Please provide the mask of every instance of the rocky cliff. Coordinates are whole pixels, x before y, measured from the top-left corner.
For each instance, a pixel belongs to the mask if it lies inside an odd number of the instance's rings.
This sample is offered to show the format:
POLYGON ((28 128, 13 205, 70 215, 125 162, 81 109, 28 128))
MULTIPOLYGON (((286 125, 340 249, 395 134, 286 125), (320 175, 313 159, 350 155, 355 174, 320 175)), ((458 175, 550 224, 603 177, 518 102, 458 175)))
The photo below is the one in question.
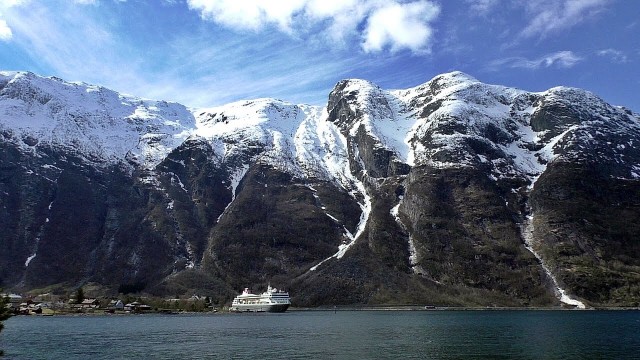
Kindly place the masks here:
POLYGON ((636 305, 640 299, 640 203, 640 122, 637 113, 611 106, 587 91, 561 87, 538 93, 484 84, 461 72, 443 74, 413 89, 388 91, 364 80, 343 80, 330 92, 326 108, 297 105, 274 99, 243 101, 209 109, 188 109, 182 105, 122 95, 104 88, 26 73, 1 72, 0 77, 0 259, 0 286, 20 290, 63 292, 88 283, 106 293, 131 292, 171 295, 199 292, 224 303, 243 287, 264 288, 268 282, 289 289, 297 306, 345 304, 422 304, 532 306, 559 305, 636 305))

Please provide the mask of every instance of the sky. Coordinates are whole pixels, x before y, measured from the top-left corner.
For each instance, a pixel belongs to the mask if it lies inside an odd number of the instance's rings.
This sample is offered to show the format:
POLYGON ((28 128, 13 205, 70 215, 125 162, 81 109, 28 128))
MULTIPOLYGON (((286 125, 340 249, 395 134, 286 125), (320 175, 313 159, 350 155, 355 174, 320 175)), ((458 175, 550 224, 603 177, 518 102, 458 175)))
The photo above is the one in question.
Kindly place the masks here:
POLYGON ((328 94, 338 81, 349 78, 366 79, 386 89, 399 89, 417 86, 444 72, 460 70, 486 83, 497 84, 533 91, 543 91, 559 85, 585 88, 611 103, 640 112, 640 1, 633 0, 149 0, 0 0, 0 70, 24 71, 105 86, 117 91, 146 98, 179 102, 191 107, 212 107, 243 99, 272 97, 295 103, 326 105, 328 94))

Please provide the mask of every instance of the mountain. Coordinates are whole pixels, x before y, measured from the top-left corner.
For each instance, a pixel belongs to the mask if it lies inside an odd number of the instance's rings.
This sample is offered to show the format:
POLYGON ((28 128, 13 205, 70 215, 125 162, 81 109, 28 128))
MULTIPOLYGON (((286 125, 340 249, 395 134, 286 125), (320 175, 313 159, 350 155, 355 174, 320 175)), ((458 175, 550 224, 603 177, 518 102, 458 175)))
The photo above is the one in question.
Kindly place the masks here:
POLYGON ((487 306, 637 306, 640 296, 640 193, 640 115, 609 104, 585 90, 560 87, 537 93, 483 83, 461 72, 445 73, 413 89, 388 91, 364 80, 342 80, 329 94, 327 107, 297 105, 274 99, 255 99, 207 109, 190 109, 180 104, 136 98, 101 87, 19 72, 0 72, 0 229, 0 286, 18 291, 67 292, 83 284, 105 294, 140 292, 162 296, 199 292, 223 304, 242 288, 272 285, 289 289, 297 306, 348 304, 417 304, 487 306))

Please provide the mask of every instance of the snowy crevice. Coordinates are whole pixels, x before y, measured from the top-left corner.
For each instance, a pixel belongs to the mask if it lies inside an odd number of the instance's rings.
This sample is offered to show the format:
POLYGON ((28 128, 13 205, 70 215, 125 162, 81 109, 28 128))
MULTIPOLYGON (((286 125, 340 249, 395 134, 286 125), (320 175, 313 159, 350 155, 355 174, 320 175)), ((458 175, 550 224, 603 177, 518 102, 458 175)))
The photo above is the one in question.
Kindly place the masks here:
MULTIPOLYGON (((534 132, 530 125, 521 125, 519 131, 522 137, 519 143, 513 142, 506 153, 511 154, 517 169, 530 181, 527 190, 530 193, 533 189, 535 184, 539 177, 546 171, 548 164, 555 160, 559 156, 555 154, 554 149, 559 142, 568 134, 578 128, 578 125, 570 126, 563 132, 543 143, 544 146, 538 151, 534 153, 525 151, 524 143, 532 143, 539 144, 544 132, 534 132)), ((582 309, 586 308, 585 304, 569 296, 566 290, 561 287, 558 281, 540 254, 535 250, 533 214, 525 216, 521 229, 522 237, 526 247, 538 260, 545 273, 551 280, 553 284, 555 292, 561 302, 582 309)), ((527 121, 533 111, 530 107, 527 112, 527 121)))
POLYGON ((230 189, 232 193, 232 197, 230 202, 227 205, 223 211, 216 220, 216 223, 220 223, 219 222, 227 211, 234 201, 236 197, 236 191, 239 184, 242 180, 246 174, 249 168, 248 166, 244 166, 236 171, 230 178, 230 189))
MULTIPOLYGON (((163 194, 167 204, 166 207, 167 213, 172 221, 176 237, 175 242, 175 246, 181 249, 185 255, 179 255, 174 258, 174 266, 182 261, 186 261, 184 269, 191 269, 195 267, 195 254, 189 241, 185 239, 182 230, 181 225, 176 216, 175 209, 175 200, 171 198, 170 194, 163 186, 157 178, 154 171, 154 177, 157 182, 156 189, 163 194)), ((168 172, 165 174, 169 176, 171 186, 178 186, 187 194, 189 193, 185 186, 178 175, 172 172, 168 172)), ((180 270, 174 267, 173 274, 180 270)))
POLYGON ((522 236, 526 247, 538 260, 541 266, 547 275, 552 281, 556 294, 561 302, 565 304, 575 306, 580 309, 584 309, 586 308, 585 304, 578 300, 571 297, 567 292, 567 291, 560 286, 557 279, 553 274, 542 257, 535 249, 535 243, 533 234, 534 232, 533 215, 528 215, 521 226, 522 236))
POLYGON ((343 228, 345 232, 344 235, 348 241, 340 245, 337 252, 331 256, 323 260, 309 270, 313 271, 317 270, 320 265, 333 258, 338 259, 342 258, 349 249, 355 244, 357 240, 365 230, 367 225, 372 206, 370 197, 367 193, 364 185, 360 180, 355 180, 354 184, 357 190, 350 193, 355 199, 359 193, 364 199, 358 203, 362 211, 355 234, 352 233, 344 227, 343 228))
MULTIPOLYGON (((335 178, 341 183, 344 188, 351 189, 349 193, 358 203, 362 212, 354 235, 346 229, 344 235, 348 241, 340 245, 337 252, 331 256, 323 260, 311 268, 310 271, 315 271, 320 265, 333 258, 338 259, 342 258, 345 254, 355 243, 365 230, 371 212, 372 206, 371 198, 367 192, 365 185, 362 181, 352 174, 350 168, 350 159, 342 163, 343 167, 338 173, 334 173, 335 178)), ((338 130, 334 133, 341 139, 343 144, 348 144, 346 139, 338 130)), ((359 154, 355 154, 355 161, 362 162, 359 154)), ((364 179, 367 175, 366 170, 362 170, 362 176, 364 179)))
POLYGON ((28 267, 30 263, 37 255, 37 243, 39 240, 40 239, 36 239, 36 248, 33 254, 28 257, 25 262, 25 267, 28 267))
POLYGON ((188 194, 189 192, 186 188, 184 184, 178 175, 172 172, 169 172, 170 177, 171 185, 173 185, 177 184, 184 192, 188 194))
MULTIPOLYGON (((360 154, 360 150, 355 142, 351 144, 351 151, 349 151, 349 143, 347 139, 336 125, 326 121, 327 116, 325 108, 322 118, 314 124, 313 128, 317 134, 316 147, 323 150, 324 155, 321 160, 327 173, 357 201, 361 209, 361 216, 354 234, 344 228, 344 235, 347 241, 340 245, 337 252, 311 268, 312 272, 329 260, 342 258, 364 232, 368 222, 372 207, 372 199, 368 193, 364 182, 368 176, 365 163, 360 154), (362 169, 358 177, 351 173, 352 161, 356 168, 362 169)), ((367 135, 376 140, 380 146, 391 150, 401 161, 406 162, 413 156, 413 151, 409 141, 411 137, 407 135, 416 123, 415 114, 407 114, 403 112, 405 100, 395 93, 384 91, 365 81, 355 81, 351 80, 344 92, 357 94, 356 104, 351 104, 354 112, 359 109, 364 109, 363 116, 351 125, 348 134, 351 138, 355 138, 363 125, 367 135)), ((418 262, 414 244, 410 238, 410 249, 412 249, 412 264, 418 262)))
MULTIPOLYGON (((186 259, 185 269, 191 269, 195 267, 195 253, 192 248, 188 240, 185 240, 180 224, 175 215, 174 206, 173 208, 174 201, 170 200, 169 204, 167 206, 168 214, 171 218, 173 225, 176 237, 176 246, 184 250, 185 256, 184 255, 174 258, 174 265, 186 259)), ((173 273, 177 272, 177 269, 174 268, 173 273)), ((167 201, 169 198, 166 193, 167 201)))
MULTIPOLYGON (((44 227, 45 229, 46 224, 50 222, 51 210, 55 201, 56 200, 52 200, 49 204, 47 208, 47 216, 44 222, 40 227, 37 235, 34 241, 33 252, 32 254, 28 256, 24 263, 24 267, 27 268, 30 264, 37 256, 39 245, 40 240, 44 232, 44 227)), ((57 185, 57 179, 56 179, 51 181, 55 183, 57 185)))
MULTIPOLYGON (((195 253, 191 246, 191 245, 187 240, 185 243, 185 249, 187 253, 187 262, 185 266, 186 269, 193 269, 195 266, 195 253)), ((182 236, 180 238, 182 241, 182 236)))
MULTIPOLYGON (((407 234, 408 240, 409 258, 409 262, 412 272, 415 274, 423 276, 427 276, 427 272, 417 263, 419 262, 418 253, 415 241, 408 230, 406 226, 402 221, 399 216, 399 207, 401 206, 403 199, 401 198, 397 205, 393 207, 390 211, 390 213, 394 218, 396 222, 407 234)), ((434 280, 437 284, 438 282, 434 280)))
POLYGON ((417 249, 416 248, 415 243, 413 238, 409 232, 406 226, 402 221, 399 216, 399 207, 401 206, 403 198, 400 198, 398 204, 391 209, 390 213, 393 217, 398 225, 407 233, 408 238, 409 258, 409 262, 412 269, 415 274, 415 267, 418 261, 417 249))
MULTIPOLYGON (((339 224, 342 222, 339 220, 334 216, 328 213, 326 208, 317 194, 317 190, 312 186, 310 185, 306 185, 307 188, 312 191, 312 194, 316 202, 324 212, 326 216, 333 220, 335 223, 339 224)), ((349 232, 348 231, 343 225, 344 230, 345 228, 345 233, 349 232)))

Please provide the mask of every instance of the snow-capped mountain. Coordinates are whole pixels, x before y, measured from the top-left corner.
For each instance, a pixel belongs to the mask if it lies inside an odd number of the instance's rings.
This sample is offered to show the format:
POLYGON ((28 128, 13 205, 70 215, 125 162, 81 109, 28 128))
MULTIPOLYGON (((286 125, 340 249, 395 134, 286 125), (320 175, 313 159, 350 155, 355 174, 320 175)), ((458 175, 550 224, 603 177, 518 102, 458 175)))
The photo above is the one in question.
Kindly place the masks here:
POLYGON ((440 75, 426 83, 407 90, 385 90, 365 80, 343 80, 336 85, 323 108, 270 99, 247 100, 207 109, 189 109, 179 104, 141 99, 100 87, 18 72, 0 72, 0 219, 2 252, 1 286, 27 289, 48 286, 65 290, 91 281, 107 291, 141 290, 159 294, 199 290, 223 301, 242 287, 270 282, 290 288, 301 306, 334 303, 416 303, 488 305, 603 304, 630 304, 640 296, 640 253, 633 219, 640 215, 640 116, 608 104, 585 90, 560 87, 536 93, 483 83, 459 71, 440 75))
POLYGON ((26 151, 34 146, 34 141, 50 147, 61 147, 77 153, 95 163, 106 162, 120 162, 126 157, 147 168, 154 168, 168 152, 183 142, 195 125, 195 118, 184 106, 163 101, 153 101, 122 95, 102 87, 76 83, 68 83, 56 78, 43 78, 31 73, 7 72, 0 72, 0 87, 3 99, 0 110, 2 117, 2 131, 13 132, 12 143, 26 151))

